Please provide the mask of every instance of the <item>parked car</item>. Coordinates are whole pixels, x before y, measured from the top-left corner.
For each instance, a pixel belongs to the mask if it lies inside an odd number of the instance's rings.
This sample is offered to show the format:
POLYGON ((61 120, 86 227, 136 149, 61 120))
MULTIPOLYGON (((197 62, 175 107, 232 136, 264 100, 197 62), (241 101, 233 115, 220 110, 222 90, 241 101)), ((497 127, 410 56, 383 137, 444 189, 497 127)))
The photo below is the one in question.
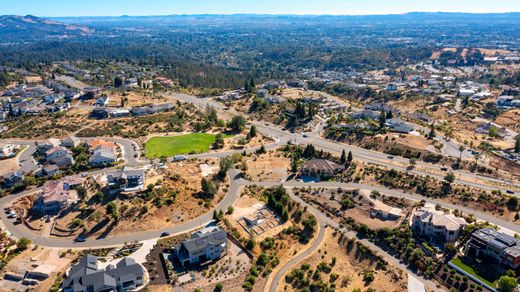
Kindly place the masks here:
POLYGON ((305 138, 307 138, 309 136, 306 134, 301 135, 305 138))
POLYGON ((12 219, 16 219, 17 217, 17 215, 15 211, 11 210, 8 212, 7 218, 12 219))
POLYGON ((448 168, 446 167, 441 167, 441 171, 448 171, 448 168))
POLYGON ((84 237, 80 235, 76 237, 74 241, 77 242, 85 242, 87 239, 84 237))
POLYGON ((511 190, 506 190, 506 193, 511 194, 515 194, 515 192, 511 190))

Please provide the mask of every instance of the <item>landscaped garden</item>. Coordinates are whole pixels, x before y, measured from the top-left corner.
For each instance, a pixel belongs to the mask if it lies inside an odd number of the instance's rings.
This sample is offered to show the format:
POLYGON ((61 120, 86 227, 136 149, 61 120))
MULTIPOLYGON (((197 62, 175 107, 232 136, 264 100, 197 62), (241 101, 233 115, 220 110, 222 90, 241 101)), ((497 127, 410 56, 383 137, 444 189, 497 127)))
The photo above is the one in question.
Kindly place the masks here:
POLYGON ((145 145, 146 156, 150 158, 166 157, 184 154, 202 153, 208 151, 215 140, 215 135, 203 133, 193 133, 184 135, 165 137, 153 137, 148 140, 145 145))
POLYGON ((480 280, 488 285, 492 287, 497 287, 497 282, 498 278, 496 276, 496 271, 487 271, 484 265, 482 265, 477 268, 463 262, 460 257, 452 259, 451 263, 480 280))

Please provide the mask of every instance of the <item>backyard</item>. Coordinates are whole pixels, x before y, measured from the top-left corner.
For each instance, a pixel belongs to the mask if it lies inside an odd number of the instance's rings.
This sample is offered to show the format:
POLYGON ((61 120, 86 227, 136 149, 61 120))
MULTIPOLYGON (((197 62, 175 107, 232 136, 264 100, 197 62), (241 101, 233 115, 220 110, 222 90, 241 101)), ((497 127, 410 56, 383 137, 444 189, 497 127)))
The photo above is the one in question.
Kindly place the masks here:
POLYGON ((498 278, 495 276, 496 274, 494 270, 490 271, 488 271, 485 267, 485 265, 479 265, 478 270, 473 267, 465 263, 460 259, 462 258, 457 257, 451 261, 451 263, 461 269, 475 277, 488 285, 492 287, 496 287, 497 282, 498 278))
POLYGON ((211 145, 215 140, 215 135, 203 133, 193 133, 184 135, 167 137, 152 137, 145 143, 146 157, 153 158, 173 156, 181 154, 200 153, 208 151, 211 145))

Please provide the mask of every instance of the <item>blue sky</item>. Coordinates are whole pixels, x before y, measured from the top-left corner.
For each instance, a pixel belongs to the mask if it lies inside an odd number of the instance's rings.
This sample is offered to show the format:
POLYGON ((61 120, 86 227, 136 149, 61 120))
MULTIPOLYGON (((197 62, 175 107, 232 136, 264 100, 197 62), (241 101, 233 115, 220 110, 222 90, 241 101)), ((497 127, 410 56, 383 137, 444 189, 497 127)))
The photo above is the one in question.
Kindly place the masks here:
POLYGON ((520 1, 516 0, 383 0, 243 0, 81 0, 0 0, 0 14, 16 14, 20 15, 31 14, 38 16, 108 16, 133 15, 201 14, 211 13, 216 14, 250 13, 265 14, 390 14, 410 12, 415 11, 442 12, 520 12, 520 1))

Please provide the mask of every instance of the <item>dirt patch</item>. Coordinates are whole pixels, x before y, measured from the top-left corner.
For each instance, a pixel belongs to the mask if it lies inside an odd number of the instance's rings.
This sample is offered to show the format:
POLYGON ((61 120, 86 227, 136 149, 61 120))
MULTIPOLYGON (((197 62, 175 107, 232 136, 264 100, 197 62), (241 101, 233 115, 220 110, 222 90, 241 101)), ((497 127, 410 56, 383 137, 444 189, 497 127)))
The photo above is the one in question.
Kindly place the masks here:
POLYGON ((288 175, 288 170, 290 166, 290 159, 284 157, 281 153, 275 152, 270 152, 270 153, 247 159, 246 163, 248 167, 247 174, 252 181, 282 181, 286 179, 288 175))

